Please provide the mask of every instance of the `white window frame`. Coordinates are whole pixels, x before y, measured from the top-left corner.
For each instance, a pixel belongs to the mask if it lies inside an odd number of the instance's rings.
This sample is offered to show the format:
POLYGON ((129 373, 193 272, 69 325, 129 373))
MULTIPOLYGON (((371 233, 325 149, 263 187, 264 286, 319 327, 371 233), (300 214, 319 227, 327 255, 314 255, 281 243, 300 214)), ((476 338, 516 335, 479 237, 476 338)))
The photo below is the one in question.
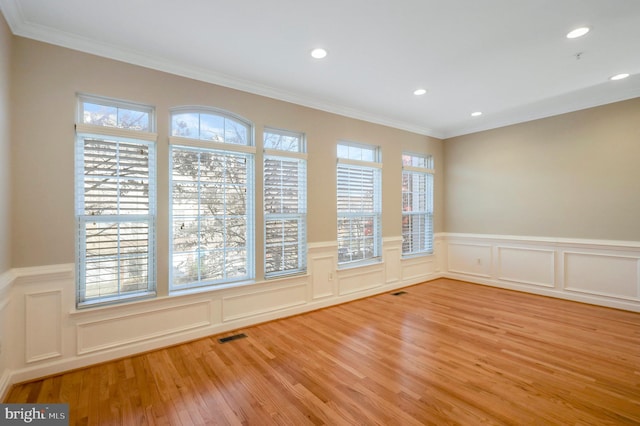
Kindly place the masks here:
MULTIPOLYGON (((382 165, 381 150, 379 146, 370 145, 357 142, 339 141, 337 148, 338 155, 337 164, 337 200, 338 234, 337 238, 338 248, 338 268, 361 266, 381 262, 382 258, 382 165), (372 177, 372 210, 359 210, 354 206, 350 206, 341 210, 340 192, 341 178, 341 173, 370 173, 372 177), (340 222, 346 221, 368 220, 372 221, 371 235, 353 235, 349 233, 348 238, 340 238, 340 222), (362 253, 362 248, 367 246, 365 241, 369 239, 373 242, 370 253, 362 253)), ((358 200, 357 194, 355 194, 354 200, 358 200)), ((348 194, 347 198, 351 198, 352 194, 348 194)))
MULTIPOLYGON (((155 296, 156 292, 156 148, 157 135, 152 132, 155 128, 155 109, 151 106, 84 94, 78 94, 75 165, 75 215, 78 235, 76 239, 76 307, 82 308, 122 302, 142 298, 155 296), (88 211, 85 199, 87 190, 85 183, 95 179, 110 180, 119 188, 124 182, 120 161, 121 148, 135 146, 147 149, 147 175, 134 178, 144 185, 146 182, 147 198, 141 202, 147 206, 146 213, 134 214, 119 213, 124 209, 122 190, 116 189, 116 201, 111 208, 116 210, 116 214, 102 214, 100 210, 88 211), (115 108, 133 111, 148 115, 148 124, 145 130, 123 126, 118 121, 99 124, 92 124, 90 119, 85 118, 85 108, 87 103, 98 105, 111 109, 115 108), (85 151, 86 144, 90 141, 102 142, 115 148, 113 160, 116 169, 107 169, 113 174, 101 176, 97 173, 88 173, 85 151), (89 247, 87 228, 98 223, 114 223, 117 229, 115 246, 116 254, 101 253, 102 249, 95 241, 93 247, 89 247), (127 243, 126 234, 120 234, 121 226, 127 223, 137 223, 147 227, 146 253, 125 254, 127 243), (140 271, 145 287, 129 291, 123 288, 124 262, 128 259, 140 259, 146 262, 146 269, 140 271), (111 268, 98 266, 90 270, 89 264, 100 265, 104 262, 115 262, 115 280, 100 280, 95 278, 107 274, 111 268), (114 288, 103 295, 101 285, 110 281, 116 283, 114 288)), ((94 172, 98 166, 92 166, 94 172)))
MULTIPOLYGON (((297 150, 280 149, 264 146, 263 173, 264 239, 264 274, 266 279, 290 275, 306 273, 307 263, 307 167, 306 141, 304 134, 285 130, 265 127, 262 140, 266 140, 267 135, 290 137, 298 140, 297 150), (267 212, 267 192, 270 188, 266 174, 267 170, 267 162, 271 160, 296 163, 298 172, 297 191, 298 195, 297 202, 297 212, 267 212), (297 239, 293 242, 286 242, 284 235, 279 243, 268 243, 268 227, 270 222, 282 222, 283 226, 285 221, 292 221, 297 223, 297 239), (280 249, 282 260, 279 267, 273 270, 268 270, 268 255, 271 248, 280 249), (296 246, 297 260, 295 268, 286 268, 285 263, 287 246, 296 246)), ((281 189, 282 186, 275 185, 274 189, 281 189)))
MULTIPOLYGON (((188 113, 212 115, 222 119, 231 121, 246 128, 246 144, 228 143, 224 140, 200 139, 201 130, 197 137, 170 136, 169 141, 170 146, 169 159, 169 214, 170 218, 169 265, 169 292, 173 293, 194 288, 235 285, 255 280, 255 159, 256 149, 254 145, 254 127, 251 122, 235 114, 217 108, 196 106, 172 108, 170 112, 171 124, 171 134, 174 134, 173 127, 173 115, 188 113), (176 184, 173 172, 174 155, 176 151, 197 153, 199 159, 201 154, 223 156, 228 159, 244 159, 246 166, 245 222, 246 226, 245 246, 246 254, 245 274, 228 276, 225 263, 224 271, 222 279, 207 279, 202 277, 202 268, 199 262, 197 268, 197 279, 186 283, 177 283, 174 262, 178 254, 174 250, 175 225, 173 192, 176 184)), ((182 254, 190 253, 200 258, 208 253, 222 252, 226 263, 227 259, 227 253, 239 248, 225 245, 220 249, 203 249, 198 235, 197 249, 182 254)), ((220 216, 204 216, 199 213, 194 217, 199 231, 204 220, 220 216)), ((200 174, 196 183, 199 188, 208 182, 200 181, 200 174)), ((230 217, 225 211, 221 219, 226 223, 230 217)), ((198 188, 198 207, 200 206, 201 194, 198 188)))
POLYGON ((433 194, 434 171, 433 166, 433 159, 432 155, 403 152, 402 181, 402 257, 413 257, 433 254, 433 211, 434 207, 433 194), (424 185, 424 191, 416 191, 413 187, 418 186, 422 181, 424 185), (413 223, 424 224, 424 228, 414 229, 413 223), (424 200, 424 208, 420 207, 419 198, 424 200), (409 159, 411 164, 405 164, 405 159, 409 159), (411 230, 406 229, 408 224, 412 225, 411 230))

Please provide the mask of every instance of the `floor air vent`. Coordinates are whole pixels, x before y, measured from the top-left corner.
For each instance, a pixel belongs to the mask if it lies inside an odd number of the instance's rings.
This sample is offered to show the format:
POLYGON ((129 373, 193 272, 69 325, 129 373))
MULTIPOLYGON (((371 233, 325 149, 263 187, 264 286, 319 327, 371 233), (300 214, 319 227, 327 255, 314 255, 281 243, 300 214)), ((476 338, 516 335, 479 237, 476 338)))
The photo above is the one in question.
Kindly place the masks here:
POLYGON ((243 333, 238 333, 240 334, 237 334, 221 338, 218 339, 219 343, 224 343, 235 340, 248 337, 247 336, 247 335, 243 333))
POLYGON ((396 292, 390 294, 394 296, 399 296, 407 294, 407 292, 405 291, 400 291, 396 292))

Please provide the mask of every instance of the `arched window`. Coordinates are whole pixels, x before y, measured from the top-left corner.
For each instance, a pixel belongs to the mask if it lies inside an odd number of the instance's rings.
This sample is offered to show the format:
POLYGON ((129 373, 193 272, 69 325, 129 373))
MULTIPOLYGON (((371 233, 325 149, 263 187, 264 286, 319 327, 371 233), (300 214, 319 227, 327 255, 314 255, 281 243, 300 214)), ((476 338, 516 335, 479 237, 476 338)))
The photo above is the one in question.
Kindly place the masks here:
POLYGON ((174 108, 171 113, 170 162, 170 213, 171 217, 170 246, 170 290, 174 291, 189 288, 245 281, 255 278, 255 250, 254 165, 255 149, 253 141, 253 127, 250 122, 232 114, 215 109, 202 107, 174 108))

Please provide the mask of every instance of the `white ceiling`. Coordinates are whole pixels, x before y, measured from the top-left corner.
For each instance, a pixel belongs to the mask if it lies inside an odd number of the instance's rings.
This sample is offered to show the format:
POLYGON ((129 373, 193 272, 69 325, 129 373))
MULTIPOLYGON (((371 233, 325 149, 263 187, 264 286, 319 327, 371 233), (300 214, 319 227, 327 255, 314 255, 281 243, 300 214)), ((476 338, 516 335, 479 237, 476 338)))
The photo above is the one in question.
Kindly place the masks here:
POLYGON ((109 0, 0 0, 0 7, 14 34, 291 102, 441 138, 450 137, 640 96, 640 0, 313 0, 109 0), (567 40, 566 33, 579 26, 591 26, 591 31, 581 39, 567 40), (309 54, 314 47, 325 47, 330 54, 323 60, 312 59, 309 54), (609 76, 624 72, 632 76, 622 81, 609 81, 609 76), (418 98, 412 92, 422 86, 429 92, 418 98), (471 118, 472 111, 483 111, 483 116, 471 118))

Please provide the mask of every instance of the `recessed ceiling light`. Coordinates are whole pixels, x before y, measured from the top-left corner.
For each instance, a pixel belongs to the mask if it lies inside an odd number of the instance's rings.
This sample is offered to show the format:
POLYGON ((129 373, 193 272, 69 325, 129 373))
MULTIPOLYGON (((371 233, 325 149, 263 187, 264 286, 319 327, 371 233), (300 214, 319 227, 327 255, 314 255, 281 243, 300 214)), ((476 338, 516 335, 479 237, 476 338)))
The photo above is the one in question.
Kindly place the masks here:
POLYGON ((577 38, 583 36, 588 33, 590 29, 587 27, 580 27, 569 32, 566 36, 567 38, 572 39, 577 38))
POLYGON ((471 113, 472 118, 473 117, 477 117, 482 115, 482 112, 478 111, 471 113))
POLYGON ((628 73, 623 73, 615 75, 611 77, 610 76, 610 80, 616 81, 617 80, 621 80, 626 78, 630 76, 629 75, 628 73))
POLYGON ((327 52, 325 49, 321 48, 316 48, 311 51, 311 56, 316 59, 321 59, 326 57, 327 56, 327 52))
POLYGON ((413 93, 414 95, 419 96, 426 94, 427 90, 422 88, 418 89, 416 89, 413 93))

